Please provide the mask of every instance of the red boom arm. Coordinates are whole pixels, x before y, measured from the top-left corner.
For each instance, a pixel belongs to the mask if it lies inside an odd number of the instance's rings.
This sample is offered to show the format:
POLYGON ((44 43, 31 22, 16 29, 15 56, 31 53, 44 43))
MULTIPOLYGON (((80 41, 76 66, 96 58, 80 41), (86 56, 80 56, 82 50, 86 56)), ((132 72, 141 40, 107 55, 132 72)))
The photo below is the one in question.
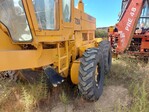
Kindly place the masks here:
POLYGON ((139 17, 140 17, 144 2, 144 0, 129 0, 128 5, 127 5, 125 10, 124 11, 118 24, 116 24, 116 29, 117 27, 118 32, 116 35, 115 33, 111 36, 117 37, 117 45, 115 45, 116 47, 115 46, 116 53, 121 53, 125 51, 128 47, 134 34, 135 28, 136 28, 139 17))

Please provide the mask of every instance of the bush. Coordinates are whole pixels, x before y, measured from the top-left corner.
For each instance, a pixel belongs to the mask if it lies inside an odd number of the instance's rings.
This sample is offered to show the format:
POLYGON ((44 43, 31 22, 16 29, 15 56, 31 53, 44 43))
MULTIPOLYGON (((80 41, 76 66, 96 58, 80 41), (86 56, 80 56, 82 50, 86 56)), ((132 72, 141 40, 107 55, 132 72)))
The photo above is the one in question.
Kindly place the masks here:
POLYGON ((100 38, 108 37, 108 34, 106 30, 99 29, 101 30, 97 29, 95 33, 95 37, 97 38, 101 37, 100 38))

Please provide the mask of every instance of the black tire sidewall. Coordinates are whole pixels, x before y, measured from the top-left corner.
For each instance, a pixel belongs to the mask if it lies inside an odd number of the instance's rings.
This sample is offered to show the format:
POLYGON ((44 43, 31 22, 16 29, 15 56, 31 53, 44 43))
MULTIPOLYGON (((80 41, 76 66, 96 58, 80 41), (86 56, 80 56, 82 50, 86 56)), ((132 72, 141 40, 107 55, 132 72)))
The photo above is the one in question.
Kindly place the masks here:
MULTIPOLYGON (((93 67, 85 71, 87 72, 84 72, 88 74, 84 74, 80 72, 79 77, 79 84, 78 84, 80 91, 82 94, 84 99, 90 101, 97 101, 101 95, 103 91, 104 77, 104 62, 102 53, 102 49, 100 48, 93 48, 91 49, 90 49, 85 53, 89 53, 90 56, 96 55, 95 56, 94 58, 90 60, 85 62, 88 66, 91 63, 93 63, 93 67), (98 82, 98 86, 96 85, 97 83, 95 79, 95 74, 97 66, 99 66, 99 70, 98 70, 99 72, 98 77, 100 77, 100 80, 98 82), (89 79, 86 81, 82 80, 83 77, 88 77, 89 73, 90 73, 93 72, 89 79), (88 89, 86 91, 86 87, 87 85, 91 84, 92 86, 88 89), (94 53, 90 53, 88 52, 94 51, 95 50, 98 52, 94 53), (85 83, 86 86, 83 86, 81 83, 85 83), (90 97, 90 92, 94 94, 91 96, 90 97), (83 93, 82 91, 83 89, 83 93)), ((87 66, 85 66, 81 63, 84 62, 88 57, 83 56, 81 60, 80 66, 80 70, 85 68, 87 66)))
POLYGON ((104 58, 103 56, 104 61, 105 73, 106 74, 108 74, 110 71, 112 63, 112 55, 110 42, 108 40, 104 40, 100 42, 98 47, 99 47, 103 50, 103 54, 104 58))
MULTIPOLYGON (((98 83, 98 86, 96 86, 96 82, 94 78, 94 80, 95 86, 94 84, 95 90, 94 88, 95 92, 96 96, 95 94, 97 101, 101 95, 103 91, 104 77, 104 65, 103 56, 98 53, 97 57, 96 58, 97 60, 96 61, 94 70, 96 71, 96 68, 98 64, 100 71, 99 69, 98 77, 100 77, 100 79, 98 83), (98 56, 99 56, 99 57, 98 58, 98 56)), ((95 73, 94 72, 94 74, 95 74, 95 73)))

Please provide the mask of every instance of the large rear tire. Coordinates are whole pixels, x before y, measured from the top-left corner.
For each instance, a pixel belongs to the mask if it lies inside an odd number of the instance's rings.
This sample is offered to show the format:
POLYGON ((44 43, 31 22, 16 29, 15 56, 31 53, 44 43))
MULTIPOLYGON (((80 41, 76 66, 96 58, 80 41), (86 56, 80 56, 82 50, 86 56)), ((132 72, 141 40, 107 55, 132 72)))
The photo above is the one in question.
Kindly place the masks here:
POLYGON ((99 43, 99 47, 101 47, 103 51, 104 60, 104 64, 105 74, 108 74, 110 71, 112 62, 112 58, 111 47, 110 42, 107 40, 103 40, 105 41, 102 41, 99 43))
POLYGON ((89 49, 86 51, 81 59, 80 65, 79 76, 79 82, 78 87, 81 94, 85 100, 92 101, 97 101, 101 95, 103 90, 104 76, 104 64, 102 52, 102 50, 99 46, 99 48, 93 48, 89 49), (96 75, 96 71, 97 69, 97 73, 96 75))

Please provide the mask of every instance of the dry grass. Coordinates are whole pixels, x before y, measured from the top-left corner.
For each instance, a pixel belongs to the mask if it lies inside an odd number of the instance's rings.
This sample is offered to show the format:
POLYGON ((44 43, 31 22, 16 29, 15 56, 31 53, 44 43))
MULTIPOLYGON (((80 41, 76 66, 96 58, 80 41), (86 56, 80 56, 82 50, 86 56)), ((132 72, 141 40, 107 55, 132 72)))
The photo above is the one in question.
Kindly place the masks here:
POLYGON ((120 58, 120 59, 114 61, 113 63, 112 70, 108 77, 107 76, 105 85, 109 85, 114 84, 112 85, 124 84, 125 87, 128 88, 130 96, 132 97, 132 100, 130 105, 126 107, 122 107, 122 106, 118 104, 120 103, 116 104, 115 112, 149 112, 149 105, 148 107, 149 101, 149 64, 146 64, 139 60, 126 57, 127 56, 121 57, 120 58))
POLYGON ((27 84, 19 83, 9 82, 8 80, 2 81, 0 83, 0 89, 1 93, 0 100, 0 111, 7 112, 32 112, 34 109, 39 107, 39 105, 40 101, 47 98, 47 91, 46 84, 42 82, 44 81, 41 79, 40 81, 34 84, 27 84))
POLYGON ((65 104, 66 106, 68 104, 69 100, 67 95, 63 90, 62 94, 59 95, 61 102, 65 104))

